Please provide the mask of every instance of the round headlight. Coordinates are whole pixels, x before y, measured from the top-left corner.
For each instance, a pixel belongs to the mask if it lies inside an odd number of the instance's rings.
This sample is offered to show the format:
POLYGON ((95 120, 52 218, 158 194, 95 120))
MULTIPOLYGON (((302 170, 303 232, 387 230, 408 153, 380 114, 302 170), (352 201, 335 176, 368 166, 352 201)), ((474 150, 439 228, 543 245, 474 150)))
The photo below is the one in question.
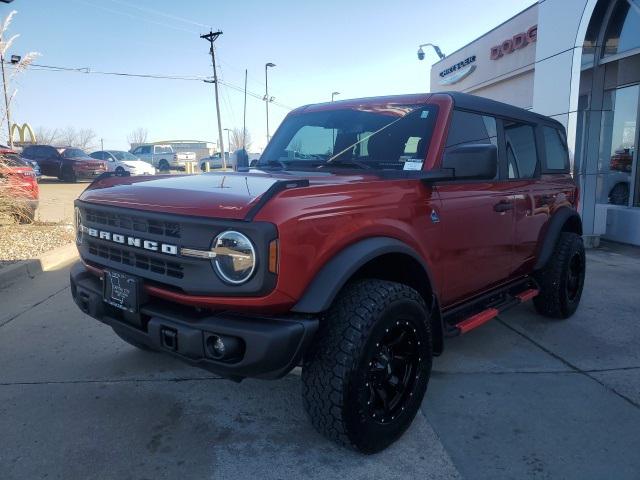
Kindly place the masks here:
POLYGON ((225 231, 215 238, 212 250, 215 255, 213 261, 215 269, 218 275, 225 281, 232 284, 240 284, 249 280, 254 272, 256 263, 256 256, 254 247, 248 237, 241 233, 234 231, 225 231))
POLYGON ((75 212, 74 219, 76 234, 76 242, 77 244, 81 244, 83 239, 83 234, 82 217, 80 209, 76 206, 74 212, 75 212))

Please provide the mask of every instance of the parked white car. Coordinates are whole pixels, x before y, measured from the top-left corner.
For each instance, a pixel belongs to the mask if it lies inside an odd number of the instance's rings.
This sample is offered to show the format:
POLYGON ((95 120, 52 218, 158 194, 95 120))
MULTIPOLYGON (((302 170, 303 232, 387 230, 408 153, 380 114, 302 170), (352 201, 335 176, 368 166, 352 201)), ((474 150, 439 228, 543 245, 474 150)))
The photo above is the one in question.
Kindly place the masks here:
POLYGON ((97 151, 90 154, 91 157, 97 159, 105 161, 108 171, 119 173, 126 171, 130 173, 130 175, 156 175, 156 169, 150 164, 139 159, 130 153, 125 151, 107 150, 109 151, 97 151))
POLYGON ((196 156, 194 152, 174 152, 172 145, 143 144, 135 147, 130 153, 144 161, 149 163, 155 167, 162 171, 167 171, 171 169, 184 169, 187 162, 196 161, 196 156))

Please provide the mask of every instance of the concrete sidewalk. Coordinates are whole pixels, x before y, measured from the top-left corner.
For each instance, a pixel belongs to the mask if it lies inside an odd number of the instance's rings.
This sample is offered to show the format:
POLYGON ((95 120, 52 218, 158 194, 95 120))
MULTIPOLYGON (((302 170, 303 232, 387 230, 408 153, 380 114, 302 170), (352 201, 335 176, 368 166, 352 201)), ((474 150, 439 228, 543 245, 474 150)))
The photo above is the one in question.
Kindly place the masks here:
POLYGON ((584 300, 576 315, 568 321, 550 321, 537 316, 528 304, 465 336, 448 342, 445 356, 438 358, 421 413, 407 434, 389 450, 368 458, 339 448, 315 433, 305 417, 300 400, 300 380, 295 374, 276 382, 248 380, 240 384, 225 381, 161 355, 141 352, 119 340, 107 327, 81 314, 69 297, 67 268, 45 273, 28 283, 0 291, 0 432, 0 479, 44 478, 76 479, 93 478, 422 478, 640 478, 640 328, 636 287, 640 272, 640 257, 634 249, 626 256, 605 249, 588 252, 588 275, 584 300))

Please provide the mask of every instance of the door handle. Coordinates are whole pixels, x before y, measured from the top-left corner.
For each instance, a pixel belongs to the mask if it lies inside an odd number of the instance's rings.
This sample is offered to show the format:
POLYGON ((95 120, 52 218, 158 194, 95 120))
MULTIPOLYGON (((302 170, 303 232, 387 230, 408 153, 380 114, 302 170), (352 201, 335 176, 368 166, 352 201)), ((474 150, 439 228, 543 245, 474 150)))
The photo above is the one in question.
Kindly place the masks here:
POLYGON ((501 201, 493 206, 494 211, 502 213, 513 209, 514 207, 513 203, 508 201, 501 201))

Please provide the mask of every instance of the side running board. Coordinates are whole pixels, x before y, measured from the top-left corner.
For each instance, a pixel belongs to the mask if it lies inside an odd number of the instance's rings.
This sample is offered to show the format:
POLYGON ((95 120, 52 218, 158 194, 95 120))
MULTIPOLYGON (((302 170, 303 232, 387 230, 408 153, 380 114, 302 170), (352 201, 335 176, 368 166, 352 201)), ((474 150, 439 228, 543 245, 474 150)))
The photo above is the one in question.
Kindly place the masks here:
POLYGON ((535 288, 529 288, 519 293, 511 295, 507 294, 501 302, 491 307, 487 308, 464 319, 451 326, 447 329, 446 336, 450 337, 462 335, 484 324, 493 319, 503 312, 514 306, 518 305, 532 299, 539 294, 539 290, 535 288))

